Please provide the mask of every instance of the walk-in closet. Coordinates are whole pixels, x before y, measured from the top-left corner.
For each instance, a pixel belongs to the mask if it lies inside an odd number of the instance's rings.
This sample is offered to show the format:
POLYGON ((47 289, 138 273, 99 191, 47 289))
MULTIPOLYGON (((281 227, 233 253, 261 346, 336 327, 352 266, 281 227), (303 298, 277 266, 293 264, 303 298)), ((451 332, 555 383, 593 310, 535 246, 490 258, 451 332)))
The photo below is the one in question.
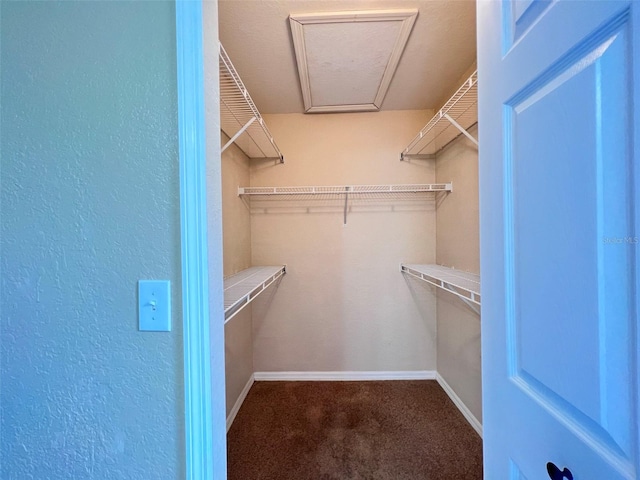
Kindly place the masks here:
POLYGON ((222 154, 221 165, 224 271, 226 394, 230 478, 482 478, 482 425, 480 347, 480 280, 478 230, 478 146, 475 2, 401 1, 223 1, 219 2, 220 133, 222 154))

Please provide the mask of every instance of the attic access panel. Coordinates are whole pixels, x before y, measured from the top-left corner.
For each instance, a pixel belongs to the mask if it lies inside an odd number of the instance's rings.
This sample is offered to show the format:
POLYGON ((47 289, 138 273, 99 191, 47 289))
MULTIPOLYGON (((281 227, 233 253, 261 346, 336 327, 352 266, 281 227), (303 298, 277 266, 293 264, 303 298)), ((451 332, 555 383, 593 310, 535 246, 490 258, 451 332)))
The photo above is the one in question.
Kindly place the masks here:
POLYGON ((369 111, 379 111, 405 47, 418 13, 416 9, 399 10, 361 11, 290 15, 291 30, 306 113, 369 111))

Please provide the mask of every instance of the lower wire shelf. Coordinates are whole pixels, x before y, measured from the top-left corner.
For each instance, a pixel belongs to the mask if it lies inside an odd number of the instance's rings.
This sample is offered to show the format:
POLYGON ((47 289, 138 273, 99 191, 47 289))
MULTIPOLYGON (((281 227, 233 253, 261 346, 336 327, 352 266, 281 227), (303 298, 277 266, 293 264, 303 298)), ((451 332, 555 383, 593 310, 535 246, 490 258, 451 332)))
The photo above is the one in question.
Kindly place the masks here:
POLYGON ((224 300, 225 324, 272 284, 286 273, 286 268, 283 264, 278 266, 261 266, 251 267, 228 277, 224 279, 224 300))
POLYGON ((480 277, 479 275, 433 264, 420 265, 412 264, 401 264, 401 271, 451 293, 459 297, 466 302, 470 302, 478 306, 481 306, 480 283, 480 277))

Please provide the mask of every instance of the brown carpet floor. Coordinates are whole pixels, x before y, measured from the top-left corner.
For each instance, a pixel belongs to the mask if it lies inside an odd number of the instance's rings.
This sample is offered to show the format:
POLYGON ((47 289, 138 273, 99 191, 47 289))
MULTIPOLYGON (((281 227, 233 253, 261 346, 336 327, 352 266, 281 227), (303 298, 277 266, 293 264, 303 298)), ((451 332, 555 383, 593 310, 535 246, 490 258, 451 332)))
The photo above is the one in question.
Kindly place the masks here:
POLYGON ((370 381, 364 382, 255 382, 228 433, 228 480, 348 480, 416 480, 423 479, 446 480, 469 480, 482 479, 482 441, 436 381, 370 381))

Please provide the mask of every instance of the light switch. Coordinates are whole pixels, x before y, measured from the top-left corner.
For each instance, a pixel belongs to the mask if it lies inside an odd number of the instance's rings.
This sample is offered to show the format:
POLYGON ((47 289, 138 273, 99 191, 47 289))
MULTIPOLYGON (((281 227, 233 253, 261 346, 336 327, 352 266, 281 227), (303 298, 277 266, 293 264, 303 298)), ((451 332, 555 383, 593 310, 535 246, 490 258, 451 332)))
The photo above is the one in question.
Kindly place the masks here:
POLYGON ((138 285, 139 317, 139 331, 171 331, 171 311, 170 280, 139 280, 138 285))

